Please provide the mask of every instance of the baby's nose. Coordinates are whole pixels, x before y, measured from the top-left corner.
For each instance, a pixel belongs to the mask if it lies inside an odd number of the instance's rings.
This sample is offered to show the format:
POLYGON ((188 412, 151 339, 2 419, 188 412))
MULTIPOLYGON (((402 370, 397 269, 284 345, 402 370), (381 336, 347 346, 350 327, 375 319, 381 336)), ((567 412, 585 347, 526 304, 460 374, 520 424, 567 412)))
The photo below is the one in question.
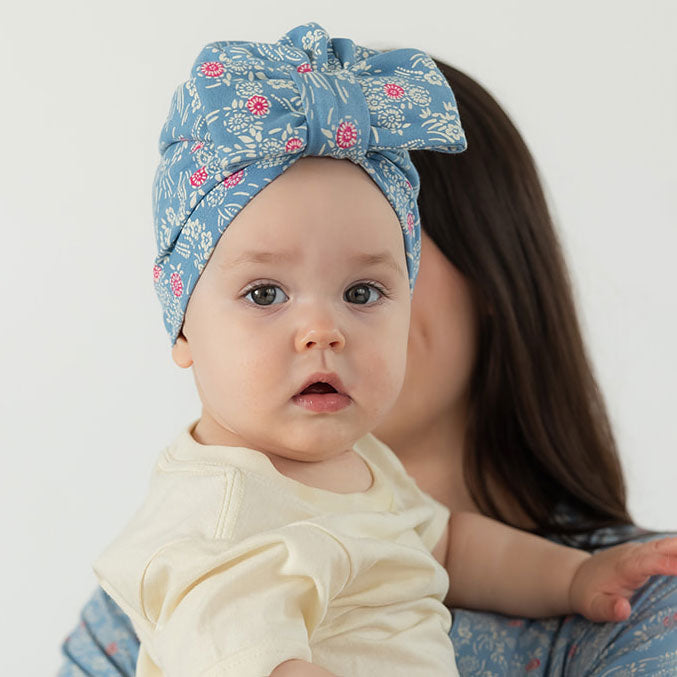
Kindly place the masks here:
POLYGON ((316 323, 312 325, 306 325, 297 332, 295 343, 296 351, 301 352, 315 348, 324 349, 331 349, 335 351, 342 351, 345 345, 345 337, 335 322, 326 321, 322 324, 316 323))

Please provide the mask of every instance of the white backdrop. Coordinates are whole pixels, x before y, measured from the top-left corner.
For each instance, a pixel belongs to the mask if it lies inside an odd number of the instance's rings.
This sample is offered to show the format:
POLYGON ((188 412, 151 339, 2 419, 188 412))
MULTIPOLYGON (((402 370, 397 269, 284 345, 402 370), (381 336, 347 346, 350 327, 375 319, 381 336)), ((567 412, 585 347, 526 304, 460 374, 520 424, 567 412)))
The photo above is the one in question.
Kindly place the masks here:
POLYGON ((216 39, 275 41, 290 28, 313 19, 331 34, 378 48, 416 47, 463 69, 487 87, 511 115, 536 158, 570 264, 588 344, 611 412, 627 475, 631 511, 637 522, 652 528, 677 529, 674 392, 677 373, 676 235, 677 196, 677 4, 669 0, 642 3, 617 0, 431 2, 393 4, 356 2, 232 3, 65 0, 57 3, 14 3, 1 16, 2 75, 0 197, 4 305, 0 350, 3 357, 1 502, 3 534, 0 674, 54 674, 60 662, 59 647, 96 583, 89 565, 135 509, 144 494, 152 464, 160 450, 200 410, 190 371, 175 367, 150 279, 154 247, 150 203, 151 179, 158 159, 157 140, 175 86, 183 80, 203 44, 216 39))

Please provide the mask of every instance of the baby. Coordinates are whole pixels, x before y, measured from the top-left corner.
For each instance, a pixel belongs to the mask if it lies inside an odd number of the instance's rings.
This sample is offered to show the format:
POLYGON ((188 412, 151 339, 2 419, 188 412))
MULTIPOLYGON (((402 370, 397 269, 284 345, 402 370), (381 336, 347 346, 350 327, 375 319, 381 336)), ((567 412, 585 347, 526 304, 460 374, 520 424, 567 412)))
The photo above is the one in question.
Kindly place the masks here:
POLYGON ((578 612, 598 621, 627 618, 631 593, 652 574, 677 574, 677 538, 615 548, 593 555, 560 546, 475 514, 454 514, 417 487, 394 453, 370 434, 396 400, 404 378, 412 290, 418 265, 420 230, 416 206, 417 176, 402 145, 456 153, 466 148, 451 93, 430 59, 411 49, 382 54, 340 38, 330 41, 322 28, 312 22, 295 28, 273 45, 237 42, 209 44, 195 63, 195 76, 175 96, 161 142, 164 157, 155 179, 158 252, 154 273, 176 364, 192 368, 203 410, 159 456, 144 505, 93 565, 101 585, 128 614, 141 641, 136 675, 198 676, 457 675, 449 633, 452 618, 447 606, 463 606, 537 617, 578 612), (407 104, 389 109, 383 103, 391 94, 407 104), (336 95, 329 106, 320 99, 330 88, 336 95))

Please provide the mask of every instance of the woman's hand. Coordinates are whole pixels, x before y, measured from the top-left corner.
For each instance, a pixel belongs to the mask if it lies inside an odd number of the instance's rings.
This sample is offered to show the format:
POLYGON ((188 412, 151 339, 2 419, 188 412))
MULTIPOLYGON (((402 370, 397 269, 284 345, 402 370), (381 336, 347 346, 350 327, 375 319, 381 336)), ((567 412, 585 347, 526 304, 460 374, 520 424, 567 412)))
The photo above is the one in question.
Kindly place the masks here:
POLYGON ((570 588, 570 600, 574 611, 595 622, 617 622, 625 620, 630 616, 631 608, 629 600, 635 591, 646 583, 651 575, 677 575, 677 536, 642 543, 630 543, 618 545, 599 552, 584 560, 575 572, 570 588))

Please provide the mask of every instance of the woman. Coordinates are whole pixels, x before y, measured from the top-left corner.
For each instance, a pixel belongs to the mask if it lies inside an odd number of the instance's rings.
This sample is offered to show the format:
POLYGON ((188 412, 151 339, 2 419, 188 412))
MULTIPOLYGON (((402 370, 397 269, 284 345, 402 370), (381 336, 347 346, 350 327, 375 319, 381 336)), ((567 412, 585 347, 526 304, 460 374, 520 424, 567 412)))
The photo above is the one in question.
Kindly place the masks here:
MULTIPOLYGON (((454 511, 473 510, 564 543, 591 550, 631 539, 649 539, 659 536, 634 526, 627 510, 624 480, 607 414, 583 345, 566 270, 533 160, 518 132, 492 97, 469 77, 440 61, 435 61, 452 86, 469 143, 467 152, 457 155, 412 150, 411 156, 421 176, 420 211, 424 229, 420 270, 413 298, 408 368, 403 391, 394 409, 374 433, 391 446, 420 487, 454 511)), ((453 610, 452 638, 461 675, 534 675, 677 674, 677 578, 655 577, 632 598, 633 612, 628 622, 596 625, 578 616, 531 621, 466 610, 453 610)), ((83 610, 81 623, 63 643, 65 662, 59 675, 133 675, 139 645, 128 619, 101 589, 96 591, 83 610)))

